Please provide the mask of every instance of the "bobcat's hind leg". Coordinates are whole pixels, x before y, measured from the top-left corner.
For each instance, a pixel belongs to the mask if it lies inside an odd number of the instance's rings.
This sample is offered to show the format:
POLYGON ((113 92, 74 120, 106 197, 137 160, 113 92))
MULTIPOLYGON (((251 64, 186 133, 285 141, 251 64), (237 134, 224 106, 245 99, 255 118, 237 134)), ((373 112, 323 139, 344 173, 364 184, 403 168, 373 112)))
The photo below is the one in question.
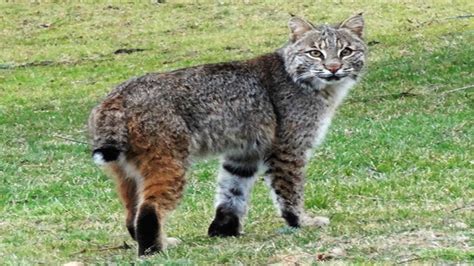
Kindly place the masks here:
POLYGON ((174 210, 180 198, 181 198, 185 183, 185 169, 182 161, 174 158, 173 156, 156 153, 157 154, 148 154, 139 157, 137 161, 140 162, 138 168, 141 174, 142 179, 139 185, 139 203, 135 223, 136 229, 135 233, 138 244, 138 253, 140 256, 145 255, 149 255, 166 249, 168 245, 176 245, 179 241, 175 239, 167 238, 164 229, 166 217, 170 211, 174 210))
POLYGON ((249 196, 252 187, 255 181, 255 175, 258 169, 258 159, 226 157, 223 161, 218 177, 217 191, 215 203, 216 209, 215 217, 208 230, 208 235, 224 237, 231 236, 237 236, 241 233, 242 225, 242 220, 246 214, 249 196))
POLYGON ((116 182, 117 190, 122 202, 126 209, 126 225, 127 229, 131 236, 134 240, 136 239, 135 234, 135 229, 134 222, 136 213, 137 201, 137 186, 133 176, 127 176, 131 173, 127 173, 122 166, 115 162, 110 164, 108 167, 109 172, 113 175, 116 182))
POLYGON ((274 154, 268 161, 268 166, 269 168, 264 179, 271 189, 271 195, 274 202, 277 207, 280 214, 287 224, 292 227, 311 226, 321 227, 329 224, 329 219, 325 217, 312 217, 306 214, 304 210, 304 172, 303 170, 305 161, 296 156, 293 156, 289 154, 274 154))

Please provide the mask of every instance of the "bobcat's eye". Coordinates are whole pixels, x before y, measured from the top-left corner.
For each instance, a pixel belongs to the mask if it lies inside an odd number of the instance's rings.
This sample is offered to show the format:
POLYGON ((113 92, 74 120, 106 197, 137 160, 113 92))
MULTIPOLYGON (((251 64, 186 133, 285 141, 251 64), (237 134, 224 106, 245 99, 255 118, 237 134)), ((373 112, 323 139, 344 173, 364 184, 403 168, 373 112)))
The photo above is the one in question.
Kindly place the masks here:
POLYGON ((321 58, 321 60, 324 56, 321 51, 317 50, 310 50, 306 52, 306 54, 313 58, 321 58))
POLYGON ((344 57, 348 56, 352 54, 353 50, 348 47, 344 48, 340 53, 340 57, 344 57))

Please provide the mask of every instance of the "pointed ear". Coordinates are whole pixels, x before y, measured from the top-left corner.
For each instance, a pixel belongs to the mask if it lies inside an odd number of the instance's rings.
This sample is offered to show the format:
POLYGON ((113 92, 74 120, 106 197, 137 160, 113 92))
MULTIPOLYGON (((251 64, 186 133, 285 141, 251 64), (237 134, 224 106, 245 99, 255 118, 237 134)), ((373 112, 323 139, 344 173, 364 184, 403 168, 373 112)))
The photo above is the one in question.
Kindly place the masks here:
POLYGON ((363 18, 362 13, 357 14, 349 18, 342 22, 339 26, 339 28, 345 28, 351 31, 357 35, 362 38, 363 36, 364 22, 363 18))
POLYGON ((310 23, 298 17, 293 17, 288 21, 288 26, 290 30, 290 39, 293 43, 294 42, 300 38, 307 32, 313 29, 314 29, 313 25, 310 23))

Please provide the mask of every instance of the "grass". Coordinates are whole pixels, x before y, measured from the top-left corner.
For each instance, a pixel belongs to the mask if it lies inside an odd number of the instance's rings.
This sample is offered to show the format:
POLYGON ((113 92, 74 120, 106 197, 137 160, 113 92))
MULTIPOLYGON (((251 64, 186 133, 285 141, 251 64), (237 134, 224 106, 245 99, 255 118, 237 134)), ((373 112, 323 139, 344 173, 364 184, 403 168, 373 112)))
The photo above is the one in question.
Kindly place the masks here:
POLYGON ((474 258, 473 240, 474 168, 474 95, 474 17, 456 17, 474 13, 473 1, 462 0, 450 3, 446 1, 420 1, 388 2, 358 1, 350 3, 302 1, 298 3, 268 1, 264 2, 170 2, 163 4, 0 4, 0 172, 0 263, 5 264, 59 264, 71 261, 88 263, 149 264, 225 264, 314 263, 321 259, 330 259, 331 249, 340 248, 345 252, 331 259, 349 263, 436 262, 472 262, 474 258), (185 198, 169 220, 167 233, 184 241, 180 246, 148 259, 137 259, 135 248, 123 225, 123 212, 111 181, 92 164, 87 145, 60 138, 64 137, 86 142, 85 124, 89 112, 113 86, 131 77, 150 72, 163 71, 200 64, 249 58, 273 50, 283 44, 287 37, 286 22, 290 12, 304 16, 315 22, 336 22, 357 11, 365 11, 367 40, 370 44, 370 61, 366 76, 340 109, 324 144, 316 151, 308 168, 305 206, 312 212, 331 217, 332 224, 324 229, 289 230, 276 215, 262 181, 255 186, 243 238, 209 239, 205 233, 213 214, 213 195, 217 162, 211 159, 198 162, 189 175, 185 198), (119 48, 144 48, 143 52, 114 55, 119 48), (121 250, 124 241, 133 248, 121 250))

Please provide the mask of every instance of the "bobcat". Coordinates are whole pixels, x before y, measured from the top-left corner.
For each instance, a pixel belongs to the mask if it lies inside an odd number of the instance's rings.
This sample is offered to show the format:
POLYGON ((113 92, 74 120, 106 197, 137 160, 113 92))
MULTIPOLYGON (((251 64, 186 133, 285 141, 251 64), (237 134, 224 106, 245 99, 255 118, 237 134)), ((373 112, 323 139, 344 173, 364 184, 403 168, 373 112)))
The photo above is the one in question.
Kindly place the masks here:
POLYGON ((167 214, 175 208, 182 195, 185 184, 185 174, 192 157, 213 154, 222 156, 215 203, 216 209, 215 216, 208 230, 208 236, 239 236, 249 197, 258 170, 263 169, 264 177, 271 190, 271 194, 280 214, 290 227, 321 226, 330 223, 326 217, 311 217, 304 212, 303 188, 305 180, 304 171, 311 149, 321 142, 338 105, 360 76, 365 60, 367 49, 362 37, 364 24, 362 15, 358 14, 334 26, 324 25, 316 26, 300 18, 292 17, 289 21, 290 37, 287 44, 274 52, 245 61, 211 64, 187 68, 165 73, 154 73, 130 80, 118 86, 92 111, 89 121, 89 129, 92 137, 93 160, 115 176, 119 193, 127 210, 126 225, 131 235, 138 243, 138 255, 148 255, 160 251, 179 240, 165 237, 164 226, 167 214))

